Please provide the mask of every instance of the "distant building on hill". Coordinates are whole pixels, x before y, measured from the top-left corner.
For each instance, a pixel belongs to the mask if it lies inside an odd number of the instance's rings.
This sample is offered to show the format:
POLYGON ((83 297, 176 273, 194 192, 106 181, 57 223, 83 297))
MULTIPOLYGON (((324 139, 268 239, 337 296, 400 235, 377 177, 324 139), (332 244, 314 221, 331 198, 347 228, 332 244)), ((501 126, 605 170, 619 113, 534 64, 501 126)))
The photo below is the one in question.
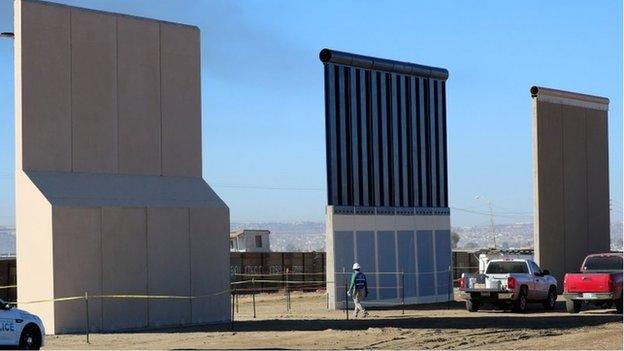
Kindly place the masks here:
POLYGON ((230 232, 230 252, 269 252, 270 250, 269 230, 261 230, 242 229, 230 232))

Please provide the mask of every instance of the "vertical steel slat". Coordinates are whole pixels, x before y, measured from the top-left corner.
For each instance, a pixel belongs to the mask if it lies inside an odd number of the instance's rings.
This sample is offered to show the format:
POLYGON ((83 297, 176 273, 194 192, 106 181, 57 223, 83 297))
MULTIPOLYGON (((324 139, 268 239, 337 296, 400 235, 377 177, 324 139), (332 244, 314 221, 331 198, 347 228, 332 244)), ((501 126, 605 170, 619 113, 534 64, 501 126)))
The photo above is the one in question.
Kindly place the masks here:
POLYGON ((382 156, 381 165, 383 189, 383 200, 381 206, 391 206, 390 201, 390 192, 391 188, 389 183, 389 167, 388 156, 389 152, 388 137, 388 129, 387 102, 387 98, 386 83, 388 79, 388 74, 382 72, 380 86, 381 116, 381 138, 382 156))
POLYGON ((339 205, 347 205, 349 197, 348 194, 348 190, 349 182, 347 168, 347 144, 346 117, 345 94, 345 81, 344 76, 345 68, 341 66, 337 66, 339 67, 338 83, 339 89, 339 125, 340 133, 339 137, 340 159, 340 176, 341 182, 340 186, 341 200, 339 205))
POLYGON ((443 128, 443 102, 442 85, 440 81, 437 81, 437 87, 438 85, 437 94, 437 125, 438 129, 437 134, 437 141, 438 159, 437 163, 438 167, 438 182, 439 198, 437 206, 441 207, 445 207, 444 201, 446 194, 446 190, 444 186, 444 176, 446 172, 445 168, 444 159, 444 151, 443 128))
POLYGON ((358 125, 357 106, 358 104, 356 92, 357 91, 356 84, 356 69, 351 66, 349 73, 349 81, 350 87, 349 91, 350 95, 348 98, 350 99, 349 110, 348 114, 351 127, 350 133, 351 143, 351 182, 350 186, 353 198, 353 203, 350 205, 361 206, 360 200, 359 181, 360 176, 359 171, 359 164, 360 160, 358 136, 358 125))
POLYGON ((410 108, 410 132, 412 143, 412 147, 410 151, 413 160, 411 172, 413 188, 412 187, 413 206, 419 206, 420 202, 420 197, 419 190, 420 192, 419 174, 420 170, 419 165, 418 141, 419 139, 417 134, 418 130, 417 123, 418 123, 417 112, 417 107, 416 90, 418 78, 413 77, 410 80, 410 99, 411 103, 410 108))
POLYGON ((371 100, 371 111, 372 115, 371 119, 372 137, 372 149, 373 155, 372 159, 374 191, 374 206, 381 206, 380 179, 381 179, 380 164, 381 157, 380 153, 378 124, 380 116, 378 112, 377 95, 378 97, 377 84, 377 73, 373 70, 370 74, 370 86, 371 90, 370 94, 371 100))
POLYGON ((337 160, 337 150, 336 146, 337 142, 336 133, 336 112, 335 89, 335 78, 334 71, 335 65, 331 64, 325 64, 325 71, 326 107, 327 114, 326 118, 327 138, 327 142, 329 146, 328 151, 327 169, 328 177, 328 205, 338 205, 337 179, 338 177, 337 160))
POLYGON ((406 91, 406 76, 399 76, 400 82, 399 96, 401 97, 401 120, 400 127, 401 139, 400 137, 401 145, 401 159, 400 166, 402 177, 401 176, 402 182, 401 186, 402 196, 401 206, 405 207, 409 206, 408 203, 409 198, 408 189, 408 170, 409 166, 408 161, 408 147, 407 128, 408 124, 407 122, 406 99, 407 96, 406 91))
POLYGON ((448 191, 448 155, 447 132, 447 127, 446 94, 446 83, 442 81, 442 97, 443 117, 442 122, 443 120, 443 145, 444 157, 443 164, 445 165, 444 180, 444 185, 443 185, 445 192, 444 205, 443 203, 444 208, 449 206, 448 197, 449 196, 448 191))
POLYGON ((401 196, 400 182, 399 177, 400 179, 399 152, 399 128, 398 121, 399 123, 397 84, 397 74, 391 74, 391 94, 392 108, 391 112, 392 123, 391 127, 392 129, 392 152, 390 156, 392 161, 392 172, 393 206, 397 207, 401 206, 400 200, 401 196))
POLYGON ((369 179, 369 163, 370 157, 369 153, 368 128, 367 122, 368 118, 367 111, 366 88, 366 74, 365 70, 359 70, 359 87, 360 99, 359 103, 360 119, 359 123, 361 132, 360 136, 361 150, 360 148, 361 162, 361 187, 362 191, 361 196, 361 204, 364 206, 371 206, 369 199, 370 188, 369 179))
POLYGON ((436 106, 435 88, 436 80, 430 80, 429 91, 429 117, 430 125, 429 123, 430 143, 430 151, 431 191, 431 207, 437 207, 438 203, 437 198, 438 198, 437 183, 438 178, 437 171, 437 160, 436 129, 436 113, 437 115, 436 106))
POLYGON ((419 164, 420 162, 421 197, 420 206, 428 206, 428 191, 429 191, 427 179, 427 156, 426 135, 427 135, 425 119, 427 118, 425 111, 425 88, 424 79, 420 78, 418 79, 419 91, 419 113, 418 117, 420 128, 420 151, 419 164))

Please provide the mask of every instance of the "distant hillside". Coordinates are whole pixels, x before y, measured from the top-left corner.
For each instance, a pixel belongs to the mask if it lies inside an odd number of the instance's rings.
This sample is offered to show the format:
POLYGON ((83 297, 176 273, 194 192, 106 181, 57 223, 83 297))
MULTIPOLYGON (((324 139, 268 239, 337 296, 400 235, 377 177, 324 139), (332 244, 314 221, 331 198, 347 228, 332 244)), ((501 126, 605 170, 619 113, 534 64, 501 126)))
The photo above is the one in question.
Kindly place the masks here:
POLYGON ((11 227, 0 226, 0 255, 7 254, 15 254, 15 229, 11 227))
MULTIPOLYGON (((303 221, 301 222, 267 222, 247 223, 235 222, 231 223, 231 229, 266 229, 271 231, 271 251, 325 251, 325 222, 317 222, 303 221)), ((517 248, 533 247, 533 223, 518 223, 516 224, 500 224, 495 226, 498 247, 517 248)), ((459 235, 458 248, 480 248, 492 246, 491 228, 487 226, 474 226, 472 227, 453 227, 452 231, 459 235)), ((15 228, 0 225, 0 254, 15 254, 15 228)), ((611 250, 622 250, 623 224, 620 220, 611 224, 611 250)))

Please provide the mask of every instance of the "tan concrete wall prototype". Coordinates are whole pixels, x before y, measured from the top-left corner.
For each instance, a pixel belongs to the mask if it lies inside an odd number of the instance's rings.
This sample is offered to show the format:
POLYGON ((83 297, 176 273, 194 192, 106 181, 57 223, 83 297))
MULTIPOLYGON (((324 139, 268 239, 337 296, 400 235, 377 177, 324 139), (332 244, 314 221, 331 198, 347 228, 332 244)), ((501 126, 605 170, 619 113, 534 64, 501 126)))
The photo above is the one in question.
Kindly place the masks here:
POLYGON ((24 107, 21 117, 24 128, 21 134, 24 154, 18 154, 20 169, 33 170, 87 172, 201 177, 200 33, 197 27, 126 16, 27 0, 16 0, 16 10, 20 8, 20 16, 16 16, 16 44, 21 70, 21 101, 24 107))
POLYGON ((535 210, 535 253, 536 259, 542 268, 550 270, 558 280, 561 289, 563 276, 567 272, 577 271, 586 255, 610 250, 609 215, 608 151, 607 119, 608 115, 608 99, 538 87, 534 87, 531 92, 533 96, 533 123, 535 210))
POLYGON ((226 205, 201 177, 200 35, 196 27, 29 0, 15 0, 16 209, 18 293, 18 307, 34 312, 42 318, 48 333, 85 332, 85 300, 30 302, 89 295, 89 324, 92 331, 129 330, 170 325, 228 322, 230 317, 229 282, 229 211, 226 205), (97 295, 138 295, 199 296, 195 299, 97 298, 97 295))
POLYGON ((117 28, 118 36, 117 41, 118 63, 117 67, 119 120, 119 173, 135 173, 157 175, 161 175, 161 156, 160 71, 160 26, 156 22, 139 19, 123 17, 117 17, 117 28))
MULTIPOLYGON (((148 208, 148 290, 156 295, 177 295, 186 296, 190 295, 190 253, 189 230, 189 210, 184 208, 148 208), (187 235, 177 235, 175 240, 171 240, 171 233, 183 233, 187 235)), ((158 326, 170 324, 187 324, 191 321, 190 300, 178 300, 174 301, 158 300, 149 300, 149 317, 150 325, 158 326)))
MULTIPOLYGON (((103 207, 101 211, 102 226, 101 230, 102 250, 102 294, 118 294, 122 292, 127 294, 142 295, 148 294, 147 245, 147 214, 145 208, 133 207, 103 207)), ((102 303, 102 324, 112 330, 141 328, 148 326, 148 304, 147 300, 104 299, 102 303)))

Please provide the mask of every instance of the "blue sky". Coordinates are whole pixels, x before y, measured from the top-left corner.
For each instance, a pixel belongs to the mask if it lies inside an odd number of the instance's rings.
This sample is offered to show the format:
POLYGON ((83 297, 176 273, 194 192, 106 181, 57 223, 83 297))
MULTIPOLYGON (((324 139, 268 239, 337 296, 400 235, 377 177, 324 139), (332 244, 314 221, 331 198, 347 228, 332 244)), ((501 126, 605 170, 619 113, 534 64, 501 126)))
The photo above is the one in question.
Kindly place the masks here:
MULTIPOLYGON (((318 53, 323 47, 447 68, 451 73, 447 84, 450 202, 452 207, 484 211, 488 205, 474 197, 479 194, 492 200, 498 223, 531 221, 533 194, 532 174, 530 86, 538 85, 605 96, 611 99, 609 116, 610 188, 613 205, 612 219, 622 219, 622 6, 620 1, 481 1, 434 1, 426 2, 404 1, 296 1, 65 0, 56 2, 198 25, 202 34, 202 77, 203 163, 204 177, 230 206, 232 221, 275 221, 324 220, 325 180, 323 77, 318 53)), ((13 61, 11 40, 0 40, 0 224, 14 224, 14 182, 13 61)), ((452 225, 488 224, 488 216, 453 210, 452 225)), ((12 31, 12 0, 0 0, 0 31, 12 31)))

